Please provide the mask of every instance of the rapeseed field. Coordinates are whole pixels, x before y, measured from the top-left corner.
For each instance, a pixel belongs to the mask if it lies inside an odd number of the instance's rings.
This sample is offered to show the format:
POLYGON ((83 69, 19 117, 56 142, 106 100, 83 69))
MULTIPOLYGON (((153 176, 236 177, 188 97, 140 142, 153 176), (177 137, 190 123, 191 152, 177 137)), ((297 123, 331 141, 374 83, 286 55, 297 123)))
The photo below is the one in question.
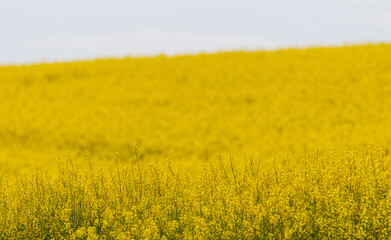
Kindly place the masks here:
POLYGON ((391 44, 364 45, 249 52, 226 52, 168 57, 164 56, 116 59, 0 67, 0 239, 389 239, 391 234, 389 223, 391 219, 391 163, 389 155, 391 144, 391 44))

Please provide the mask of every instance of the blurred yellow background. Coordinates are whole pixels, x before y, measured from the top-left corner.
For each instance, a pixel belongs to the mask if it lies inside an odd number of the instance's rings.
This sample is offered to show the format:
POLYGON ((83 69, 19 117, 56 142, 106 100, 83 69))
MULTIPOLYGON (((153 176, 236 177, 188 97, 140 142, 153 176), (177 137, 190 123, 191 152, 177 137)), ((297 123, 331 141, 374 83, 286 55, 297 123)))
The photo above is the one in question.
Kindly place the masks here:
POLYGON ((377 144, 387 147, 391 144, 391 44, 368 45, 252 52, 229 52, 168 57, 110 59, 90 61, 20 66, 6 66, 0 68, 0 171, 12 173, 36 167, 55 168, 57 158, 63 158, 69 150, 73 158, 82 166, 86 164, 86 155, 91 154, 99 162, 111 162, 117 151, 123 161, 132 157, 134 144, 139 141, 142 162, 162 160, 168 157, 175 162, 191 164, 210 159, 215 160, 218 154, 233 154, 238 161, 244 156, 253 155, 257 158, 268 158, 319 150, 343 149, 348 145, 357 147, 368 144, 377 144))

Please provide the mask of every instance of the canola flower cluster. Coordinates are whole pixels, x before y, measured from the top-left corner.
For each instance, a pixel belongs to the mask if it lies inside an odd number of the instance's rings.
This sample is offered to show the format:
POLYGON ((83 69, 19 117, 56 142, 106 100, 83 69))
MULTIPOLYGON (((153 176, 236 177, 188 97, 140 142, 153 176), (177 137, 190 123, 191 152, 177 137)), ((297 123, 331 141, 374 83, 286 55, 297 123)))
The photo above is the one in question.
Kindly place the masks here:
POLYGON ((242 168, 236 167, 232 160, 222 159, 218 162, 207 164, 199 174, 194 175, 182 170, 174 170, 168 162, 164 172, 160 166, 154 164, 147 168, 139 168, 137 161, 125 166, 120 166, 117 161, 110 175, 105 175, 91 165, 91 169, 84 172, 74 168, 71 159, 60 165, 58 177, 52 178, 38 171, 33 175, 22 175, 17 178, 15 184, 10 186, 4 181, 0 187, 0 239, 7 239, 389 239, 391 235, 390 221, 391 215, 391 159, 382 148, 372 146, 361 150, 349 149, 344 153, 322 156, 318 153, 306 154, 300 158, 287 157, 270 165, 249 157, 242 168))

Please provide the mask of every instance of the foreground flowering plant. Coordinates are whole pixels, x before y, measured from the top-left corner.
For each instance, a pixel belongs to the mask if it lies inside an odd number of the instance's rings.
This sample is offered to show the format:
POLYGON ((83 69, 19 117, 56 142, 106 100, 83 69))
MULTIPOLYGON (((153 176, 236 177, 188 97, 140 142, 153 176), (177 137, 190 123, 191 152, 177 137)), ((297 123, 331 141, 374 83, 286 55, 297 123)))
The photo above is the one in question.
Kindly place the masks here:
POLYGON ((287 157, 269 164, 249 157, 242 166, 235 166, 232 160, 219 158, 216 162, 208 162, 200 173, 193 173, 187 170, 174 170, 169 162, 166 166, 152 165, 148 168, 139 168, 137 164, 121 165, 117 156, 116 163, 110 173, 106 174, 92 167, 88 173, 74 168, 70 159, 59 165, 59 174, 55 177, 51 177, 39 171, 32 175, 21 175, 11 184, 5 178, 0 187, 0 239, 255 239, 388 239, 391 233, 389 226, 391 215, 391 160, 382 148, 370 147, 357 151, 353 149, 340 154, 333 153, 323 157, 318 154, 306 154, 299 158, 287 157))

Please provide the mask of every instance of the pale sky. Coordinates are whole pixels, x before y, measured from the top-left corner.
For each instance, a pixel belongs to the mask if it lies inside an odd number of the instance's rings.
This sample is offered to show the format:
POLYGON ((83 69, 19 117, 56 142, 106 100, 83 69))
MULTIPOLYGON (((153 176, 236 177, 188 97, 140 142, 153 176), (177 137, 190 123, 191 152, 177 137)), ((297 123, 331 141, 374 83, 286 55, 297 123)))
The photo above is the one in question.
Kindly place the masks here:
POLYGON ((231 50, 273 49, 298 46, 331 45, 377 42, 391 42, 391 0, 252 0, 190 0, 33 0, 0 0, 0 64, 25 63, 48 61, 65 61, 81 59, 92 59, 102 57, 116 57, 164 54, 170 55, 177 54, 231 50))

